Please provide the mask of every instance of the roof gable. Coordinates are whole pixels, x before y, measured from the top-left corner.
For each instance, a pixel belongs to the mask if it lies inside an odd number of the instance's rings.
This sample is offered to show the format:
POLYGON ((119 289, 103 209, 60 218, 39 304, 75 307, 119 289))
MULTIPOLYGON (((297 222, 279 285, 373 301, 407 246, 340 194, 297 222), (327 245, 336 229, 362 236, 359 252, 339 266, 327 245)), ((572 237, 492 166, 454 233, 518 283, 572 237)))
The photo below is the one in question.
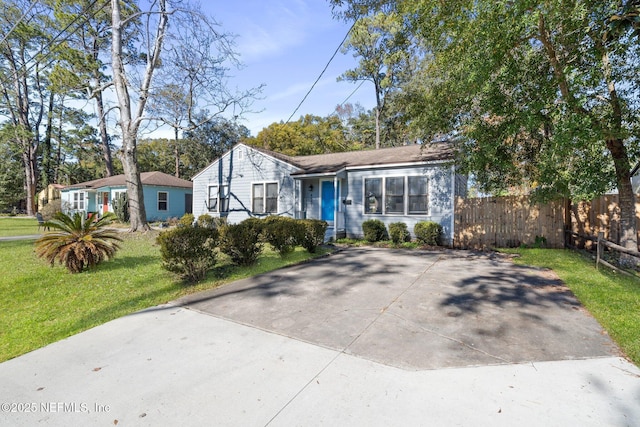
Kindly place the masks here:
POLYGON ((212 168, 217 167, 218 163, 239 149, 244 148, 255 153, 268 157, 279 163, 285 163, 295 167, 300 168, 294 161, 293 157, 258 147, 249 145, 242 143, 238 143, 221 156, 216 159, 200 172, 192 177, 192 181, 196 179, 201 175, 212 168))

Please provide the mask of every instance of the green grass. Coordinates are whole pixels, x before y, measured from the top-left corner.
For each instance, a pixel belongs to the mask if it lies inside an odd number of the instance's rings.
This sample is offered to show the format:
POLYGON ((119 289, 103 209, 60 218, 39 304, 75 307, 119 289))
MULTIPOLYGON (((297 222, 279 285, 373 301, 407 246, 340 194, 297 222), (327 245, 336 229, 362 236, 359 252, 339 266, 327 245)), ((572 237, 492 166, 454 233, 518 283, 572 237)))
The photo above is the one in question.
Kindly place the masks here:
MULTIPOLYGON (((10 241, 0 242, 0 298, 3 302, 3 308, 0 312, 0 361, 4 361, 135 311, 167 302, 190 293, 219 286, 225 283, 300 262, 313 257, 305 251, 299 249, 283 258, 267 249, 254 267, 243 268, 230 265, 226 257, 221 256, 219 266, 208 274, 207 278, 196 286, 185 286, 172 274, 162 269, 159 249, 155 244, 156 233, 151 232, 146 234, 128 235, 114 258, 100 265, 94 270, 72 275, 59 265, 53 267, 35 255, 33 241, 10 241)), ((319 250, 318 256, 327 251, 319 250)))
POLYGON ((31 217, 6 217, 2 216, 0 219, 0 237, 15 236, 29 235, 42 233, 43 232, 38 230, 38 223, 36 219, 31 217))
POLYGON ((640 366, 640 280, 638 279, 617 274, 606 268, 596 270, 593 260, 575 251, 547 249, 512 249, 503 252, 516 253, 521 256, 514 260, 518 263, 552 269, 571 290, 592 315, 596 318, 618 344, 625 353, 636 365, 640 366))

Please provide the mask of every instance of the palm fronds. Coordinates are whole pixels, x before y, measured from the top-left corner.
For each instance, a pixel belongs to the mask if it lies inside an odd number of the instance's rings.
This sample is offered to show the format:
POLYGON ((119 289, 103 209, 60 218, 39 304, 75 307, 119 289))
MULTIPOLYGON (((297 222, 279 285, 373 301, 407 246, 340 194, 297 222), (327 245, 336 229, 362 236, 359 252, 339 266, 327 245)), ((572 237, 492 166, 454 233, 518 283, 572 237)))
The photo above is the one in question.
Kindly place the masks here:
POLYGON ((76 213, 72 216, 61 213, 57 213, 52 220, 46 222, 45 226, 53 230, 36 241, 36 252, 39 257, 44 258, 53 265, 57 261, 62 264, 72 273, 78 273, 87 268, 93 267, 105 260, 111 258, 120 247, 117 243, 122 241, 117 231, 105 227, 112 223, 113 215, 106 215, 100 218, 95 215, 86 220, 82 213, 76 213))

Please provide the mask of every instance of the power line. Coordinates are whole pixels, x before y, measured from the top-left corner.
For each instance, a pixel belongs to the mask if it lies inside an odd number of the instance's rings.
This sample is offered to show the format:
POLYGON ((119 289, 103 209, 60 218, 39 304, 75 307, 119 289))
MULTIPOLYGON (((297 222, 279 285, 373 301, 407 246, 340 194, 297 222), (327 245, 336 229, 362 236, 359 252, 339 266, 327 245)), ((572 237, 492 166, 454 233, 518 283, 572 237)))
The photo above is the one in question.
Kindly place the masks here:
POLYGON ((332 61, 335 57, 344 43, 358 20, 354 20, 354 21, 350 28, 345 35, 343 39, 336 49, 331 57, 320 74, 298 105, 293 112, 289 117, 286 122, 287 124, 298 110, 307 98, 316 85, 323 75, 332 61))
POLYGON ((16 22, 0 41, 1 45, 7 38, 16 28, 31 11, 36 5, 38 2, 38 0, 34 0, 30 7, 24 13, 16 22))
MULTIPOLYGON (((358 86, 340 103, 337 105, 344 105, 360 88, 366 81, 367 80, 362 80, 358 86)), ((335 111, 334 111, 329 114, 330 115, 335 113, 335 111)))
MULTIPOLYGON (((80 13, 63 29, 59 32, 46 44, 41 48, 25 63, 25 67, 20 70, 21 77, 23 77, 34 67, 38 64, 37 57, 43 53, 49 47, 74 24, 81 18, 83 18, 83 22, 72 31, 65 36, 59 43, 62 43, 66 41, 83 26, 81 25, 85 23, 92 17, 94 17, 108 5, 110 4, 110 0, 108 0, 98 9, 89 16, 85 16, 85 13, 95 6, 99 0, 95 0, 90 4, 80 13), (35 62, 27 68, 26 65, 30 62, 35 60, 35 62)), ((2 79, 1 83, 3 86, 9 83, 6 79, 2 79)), ((45 68, 54 62, 55 58, 48 62, 45 68)))

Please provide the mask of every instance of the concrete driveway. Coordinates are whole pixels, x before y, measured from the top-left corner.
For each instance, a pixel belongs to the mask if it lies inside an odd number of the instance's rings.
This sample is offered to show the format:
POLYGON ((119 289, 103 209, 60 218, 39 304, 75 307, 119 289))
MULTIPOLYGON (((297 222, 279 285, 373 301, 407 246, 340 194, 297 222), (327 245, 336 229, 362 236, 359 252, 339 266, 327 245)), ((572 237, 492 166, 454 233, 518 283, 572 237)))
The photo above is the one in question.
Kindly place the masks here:
POLYGON ((201 312, 389 365, 412 370, 570 359, 619 355, 616 347, 599 325, 581 306, 574 296, 551 272, 516 265, 497 254, 491 257, 464 251, 432 252, 400 251, 367 248, 347 250, 319 260, 259 277, 237 282, 229 286, 186 298, 178 302, 201 312))
POLYGON ((7 425, 141 425, 475 425, 535 425, 628 426, 640 424, 640 369, 621 358, 613 342, 566 288, 548 271, 516 266, 506 259, 460 251, 424 252, 373 249, 349 249, 315 261, 243 281, 127 316, 0 365, 0 402, 7 425))

